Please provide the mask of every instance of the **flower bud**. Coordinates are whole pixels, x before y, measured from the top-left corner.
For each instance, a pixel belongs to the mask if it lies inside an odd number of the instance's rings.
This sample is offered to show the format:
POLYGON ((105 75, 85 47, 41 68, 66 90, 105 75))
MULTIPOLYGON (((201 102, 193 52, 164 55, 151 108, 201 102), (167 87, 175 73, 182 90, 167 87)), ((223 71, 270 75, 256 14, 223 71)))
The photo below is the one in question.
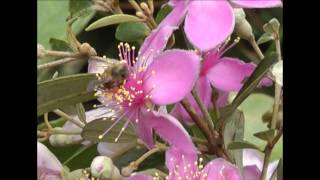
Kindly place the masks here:
POLYGON ((96 157, 95 157, 91 164, 90 168, 91 170, 91 175, 97 178, 102 179, 118 180, 123 179, 117 167, 115 166, 114 165, 111 159, 105 156, 98 156, 96 157))
MULTIPOLYGON (((55 147, 64 147, 72 144, 73 143, 73 139, 71 135, 59 134, 54 134, 50 136, 49 139, 50 144, 55 147)), ((62 128, 58 127, 53 129, 57 130, 62 130, 62 128)))
POLYGON ((126 177, 129 177, 132 173, 134 170, 131 166, 128 166, 121 169, 121 174, 126 177))
POLYGON ((244 39, 250 41, 254 39, 253 31, 251 26, 247 20, 246 21, 246 16, 244 10, 240 8, 236 8, 234 9, 235 17, 235 32, 239 37, 244 39))
POLYGON ((38 43, 37 46, 37 58, 43 58, 45 55, 46 54, 45 49, 42 45, 38 43))
POLYGON ((241 8, 236 8, 234 9, 235 19, 235 23, 238 24, 242 22, 244 20, 246 20, 246 16, 244 10, 241 8))
POLYGON ((87 43, 82 43, 79 49, 80 53, 83 54, 90 56, 96 56, 97 54, 94 48, 93 48, 87 43))

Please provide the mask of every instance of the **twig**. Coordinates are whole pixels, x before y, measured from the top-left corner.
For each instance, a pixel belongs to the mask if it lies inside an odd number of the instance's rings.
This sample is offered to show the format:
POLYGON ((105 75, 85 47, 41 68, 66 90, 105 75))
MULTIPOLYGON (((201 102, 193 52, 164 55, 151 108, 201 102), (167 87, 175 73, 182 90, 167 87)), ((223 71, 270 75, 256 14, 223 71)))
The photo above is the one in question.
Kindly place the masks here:
POLYGON ((48 113, 45 113, 44 116, 44 121, 46 125, 50 132, 51 130, 52 132, 53 128, 49 122, 48 117, 48 113))
POLYGON ((219 135, 216 131, 215 131, 211 133, 209 127, 208 129, 208 125, 198 116, 196 112, 191 106, 187 99, 184 99, 180 102, 184 108, 188 113, 191 117, 202 132, 203 132, 207 139, 209 143, 209 150, 213 153, 230 161, 231 161, 231 158, 226 154, 224 152, 219 146, 219 140, 220 142, 219 135))
POLYGON ((81 122, 75 120, 70 116, 62 111, 58 109, 57 109, 53 111, 54 113, 68 120, 76 125, 81 128, 85 127, 84 126, 81 122))
POLYGON ((80 60, 78 58, 68 57, 69 58, 65 58, 58 60, 48 63, 39 65, 37 66, 37 70, 40 70, 49 68, 53 67, 66 63, 71 62, 76 60, 80 60))
POLYGON ((199 95, 195 89, 193 89, 192 92, 192 94, 195 100, 199 106, 202 113, 204 117, 204 119, 207 123, 209 126, 210 131, 213 132, 214 130, 214 125, 211 117, 205 105, 199 95))

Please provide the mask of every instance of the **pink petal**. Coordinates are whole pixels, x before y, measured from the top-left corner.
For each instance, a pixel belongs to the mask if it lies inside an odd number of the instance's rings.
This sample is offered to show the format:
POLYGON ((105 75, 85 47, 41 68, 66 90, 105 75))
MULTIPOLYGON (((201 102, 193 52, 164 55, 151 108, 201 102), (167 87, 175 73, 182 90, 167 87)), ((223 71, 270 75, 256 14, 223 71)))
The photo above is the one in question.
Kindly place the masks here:
MULTIPOLYGON (((184 123, 188 125, 191 125, 195 122, 192 119, 181 104, 180 103, 176 103, 174 107, 170 113, 171 115, 180 120, 184 123)), ((186 96, 188 97, 191 95, 186 96)))
POLYGON ((145 115, 145 120, 148 124, 148 126, 152 127, 157 133, 161 138, 169 143, 171 147, 174 147, 183 150, 183 152, 186 152, 191 153, 196 152, 196 149, 189 135, 182 125, 179 122, 179 121, 172 116, 168 114, 159 113, 154 111, 153 111, 145 115))
POLYGON ((184 27, 187 37, 191 43, 202 51, 207 51, 216 47, 224 41, 233 31, 235 23, 235 19, 232 7, 226 0, 221 0, 217 1, 192 1, 189 7, 187 15, 185 21, 185 27, 184 27))
POLYGON ((55 156, 46 146, 39 142, 37 142, 37 168, 38 180, 44 180, 48 179, 53 180, 59 180, 63 177, 61 177, 61 172, 63 168, 61 164, 57 158, 55 156))
POLYGON ((191 51, 179 50, 169 50, 164 52, 156 58, 154 60, 150 65, 146 71, 145 76, 146 79, 143 84, 145 92, 150 92, 152 102, 158 105, 164 105, 177 102, 183 99, 191 90, 197 78, 199 71, 199 64, 200 60, 198 55, 191 51))
POLYGON ((154 142, 153 137, 152 127, 151 125, 147 123, 149 117, 142 115, 141 117, 140 115, 139 123, 136 124, 136 132, 137 132, 139 137, 142 139, 146 146, 150 149, 154 146, 154 142))
POLYGON ((141 66, 146 59, 147 61, 146 65, 148 66, 152 62, 154 57, 164 50, 167 44, 167 42, 172 34, 174 30, 178 29, 178 28, 186 14, 186 5, 178 5, 169 13, 158 26, 158 28, 154 29, 150 34, 145 40, 140 49, 140 54, 138 58, 139 59, 135 65, 135 67, 141 67, 141 66))
POLYGON ((134 142, 132 143, 110 143, 105 142, 101 143, 98 143, 97 149, 100 155, 107 156, 111 158, 116 157, 118 154, 120 150, 126 149, 133 146, 134 142))
POLYGON ((195 162, 197 162, 197 156, 196 152, 187 153, 182 151, 183 150, 172 147, 170 149, 166 151, 166 165, 169 171, 169 180, 173 180, 180 179, 177 177, 181 176, 185 177, 187 176, 192 177, 192 174, 198 170, 196 165, 195 167, 195 162), (183 168, 188 167, 187 171, 183 168))
POLYGON ((263 158, 262 153, 259 152, 259 151, 251 149, 243 149, 243 166, 248 166, 253 165, 258 166, 256 167, 260 170, 262 170, 262 168, 263 158))
POLYGON ((207 164, 203 170, 208 175, 207 178, 209 180, 209 179, 220 180, 242 180, 241 174, 239 170, 236 166, 225 160, 221 158, 218 158, 211 161, 207 164))
POLYGON ((267 179, 271 179, 270 178, 275 170, 276 170, 277 166, 278 166, 279 160, 274 160, 276 161, 271 161, 273 162, 269 163, 267 173, 267 179))
POLYGON ((282 1, 280 0, 230 0, 231 3, 237 7, 248 8, 269 8, 278 7, 282 7, 282 1))
MULTIPOLYGON (((210 83, 206 77, 200 77, 196 83, 195 88, 199 95, 202 100, 207 107, 210 107, 211 105, 211 95, 212 89, 211 91, 210 83)), ((180 119, 187 124, 191 124, 194 122, 193 121, 189 115, 180 103, 177 103, 171 113, 174 116, 180 119)), ((192 106, 201 117, 202 115, 202 113, 198 105, 191 94, 191 93, 187 95, 186 98, 192 106)))
POLYGON ((224 57, 226 58, 222 58, 220 62, 210 69, 207 74, 208 79, 209 79, 213 86, 221 90, 229 92, 232 91, 239 91, 242 86, 244 82, 245 78, 249 77, 250 75, 253 71, 255 67, 255 65, 250 63, 245 63, 242 61, 238 59, 232 58, 228 58, 224 57))
POLYGON ((152 176, 139 174, 137 175, 135 175, 128 178, 125 179, 127 180, 153 180, 153 177, 152 176))
MULTIPOLYGON (((206 77, 200 77, 197 82, 195 86, 200 97, 205 104, 207 108, 212 108, 212 104, 211 100, 212 90, 210 86, 210 83, 206 77)), ((172 115, 177 118, 181 120, 186 124, 188 125, 192 125, 194 123, 192 119, 181 104, 177 103, 174 107, 170 113, 172 115)), ((227 105, 228 95, 229 93, 221 91, 219 91, 219 97, 217 101, 217 102, 218 107, 223 107, 227 105)), ((193 108, 194 108, 198 115, 202 116, 202 112, 201 112, 200 108, 193 97, 190 92, 186 97, 186 98, 193 108)))
POLYGON ((244 178, 246 180, 260 180, 261 172, 257 167, 258 166, 252 165, 250 166, 246 166, 243 168, 244 178))
POLYGON ((202 64, 200 76, 205 76, 207 73, 209 69, 210 69, 219 62, 221 55, 216 49, 213 50, 205 54, 204 60, 202 64))

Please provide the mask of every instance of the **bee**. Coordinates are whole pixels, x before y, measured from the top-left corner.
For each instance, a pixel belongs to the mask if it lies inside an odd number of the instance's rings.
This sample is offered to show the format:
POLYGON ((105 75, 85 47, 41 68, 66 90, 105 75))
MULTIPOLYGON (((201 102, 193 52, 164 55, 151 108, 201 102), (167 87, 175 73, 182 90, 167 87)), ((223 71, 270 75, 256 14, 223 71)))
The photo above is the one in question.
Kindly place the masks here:
POLYGON ((105 89, 113 90, 116 89, 122 85, 127 77, 128 77, 129 73, 128 67, 126 63, 119 61, 113 60, 110 62, 99 60, 88 60, 92 62, 89 63, 89 69, 91 68, 95 68, 95 70, 100 72, 102 73, 97 74, 98 80, 94 80, 88 84, 88 91, 93 91, 98 87, 105 89))

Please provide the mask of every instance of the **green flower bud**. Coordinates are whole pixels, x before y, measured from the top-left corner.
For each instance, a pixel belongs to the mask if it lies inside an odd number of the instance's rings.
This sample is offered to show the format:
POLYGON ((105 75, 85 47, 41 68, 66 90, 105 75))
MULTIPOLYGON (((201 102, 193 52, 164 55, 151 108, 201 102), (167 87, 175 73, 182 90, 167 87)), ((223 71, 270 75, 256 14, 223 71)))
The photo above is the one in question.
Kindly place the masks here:
MULTIPOLYGON (((68 146, 72 144, 73 144, 73 139, 71 135, 59 134, 54 134, 50 136, 49 139, 50 144, 55 147, 63 147, 68 146)), ((62 130, 62 128, 58 127, 53 129, 59 130, 62 130)))
POLYGON ((45 56, 46 52, 45 53, 45 48, 40 44, 38 42, 37 47, 37 58, 41 58, 45 56))
POLYGON ((235 33, 241 38, 250 41, 254 39, 253 31, 251 26, 249 22, 246 20, 246 16, 244 10, 240 8, 236 8, 234 9, 235 17, 235 33))

